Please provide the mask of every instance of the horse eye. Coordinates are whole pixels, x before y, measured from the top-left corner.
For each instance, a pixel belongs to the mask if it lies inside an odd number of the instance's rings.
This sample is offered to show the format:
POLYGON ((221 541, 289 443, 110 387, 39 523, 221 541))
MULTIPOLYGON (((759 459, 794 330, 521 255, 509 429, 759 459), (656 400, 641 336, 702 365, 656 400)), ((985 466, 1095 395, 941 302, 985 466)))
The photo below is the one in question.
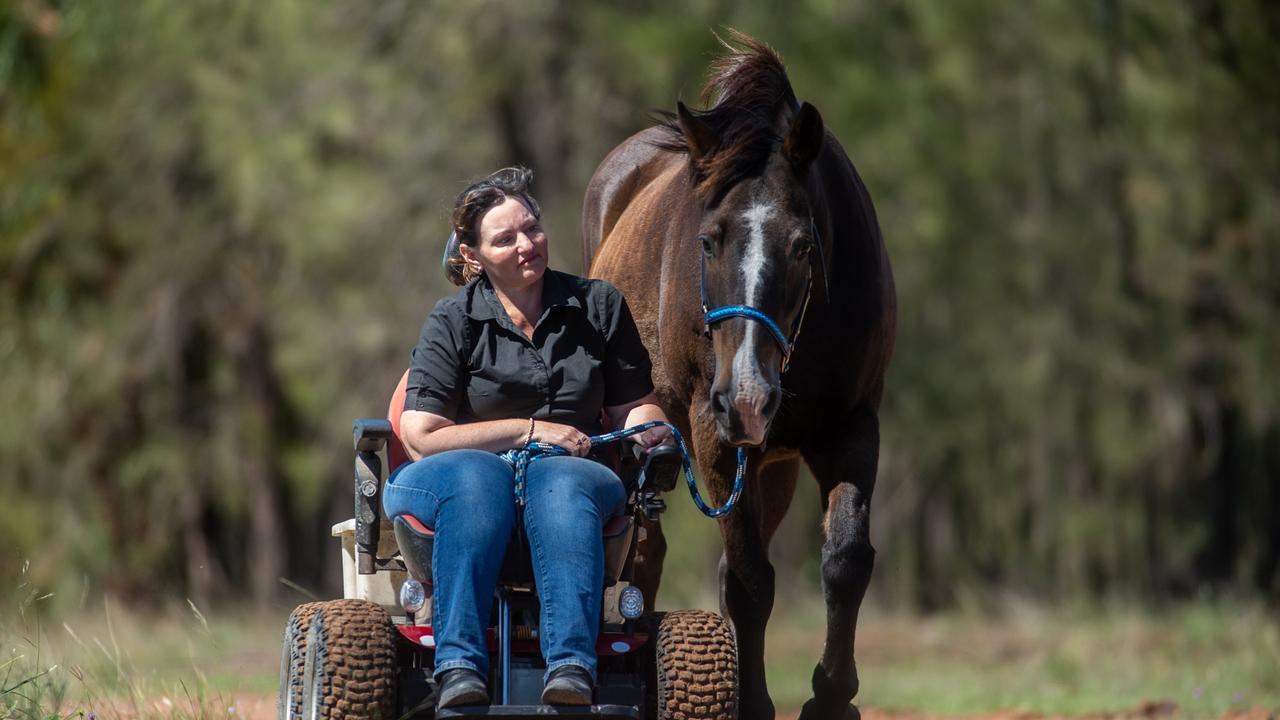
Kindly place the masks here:
POLYGON ((807 258, 813 248, 813 241, 806 240, 798 244, 796 251, 796 255, 797 259, 803 259, 807 258))
POLYGON ((713 244, 711 238, 705 234, 699 235, 699 239, 703 252, 708 257, 712 257, 714 253, 713 244))

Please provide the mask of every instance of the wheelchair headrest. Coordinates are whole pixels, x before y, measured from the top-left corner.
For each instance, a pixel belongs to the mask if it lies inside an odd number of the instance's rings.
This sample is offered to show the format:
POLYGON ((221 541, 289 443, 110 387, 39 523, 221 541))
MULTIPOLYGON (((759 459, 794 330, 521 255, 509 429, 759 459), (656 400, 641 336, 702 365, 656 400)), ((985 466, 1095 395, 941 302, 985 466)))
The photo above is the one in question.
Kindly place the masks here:
POLYGON ((450 264, 450 259, 459 255, 459 241, 455 231, 451 233, 445 244, 441 262, 443 271, 447 279, 455 285, 463 285, 463 275, 461 269, 455 265, 450 264))

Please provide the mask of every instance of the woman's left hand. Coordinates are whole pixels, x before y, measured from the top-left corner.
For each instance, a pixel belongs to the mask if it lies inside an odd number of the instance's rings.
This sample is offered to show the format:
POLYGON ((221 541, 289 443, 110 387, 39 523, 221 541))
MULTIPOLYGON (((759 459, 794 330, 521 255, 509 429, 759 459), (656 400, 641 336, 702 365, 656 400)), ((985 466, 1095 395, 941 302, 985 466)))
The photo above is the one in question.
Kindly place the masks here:
POLYGON ((541 420, 534 422, 530 438, 532 440, 558 446, 566 450, 574 456, 584 457, 590 452, 592 445, 589 437, 570 425, 541 420))

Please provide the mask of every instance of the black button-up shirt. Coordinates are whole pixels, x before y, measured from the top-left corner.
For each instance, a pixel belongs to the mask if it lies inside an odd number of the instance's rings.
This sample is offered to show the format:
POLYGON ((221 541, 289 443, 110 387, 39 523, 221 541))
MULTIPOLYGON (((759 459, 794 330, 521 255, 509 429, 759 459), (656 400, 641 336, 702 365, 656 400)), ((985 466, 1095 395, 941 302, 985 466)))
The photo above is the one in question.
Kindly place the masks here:
POLYGON ((531 417, 572 425, 586 434, 599 434, 601 409, 636 401, 653 390, 650 359, 621 292, 607 282, 547 270, 543 280, 543 312, 530 339, 514 325, 486 277, 479 279, 437 303, 425 322, 411 361, 404 409, 427 411, 461 423, 508 418, 531 417))

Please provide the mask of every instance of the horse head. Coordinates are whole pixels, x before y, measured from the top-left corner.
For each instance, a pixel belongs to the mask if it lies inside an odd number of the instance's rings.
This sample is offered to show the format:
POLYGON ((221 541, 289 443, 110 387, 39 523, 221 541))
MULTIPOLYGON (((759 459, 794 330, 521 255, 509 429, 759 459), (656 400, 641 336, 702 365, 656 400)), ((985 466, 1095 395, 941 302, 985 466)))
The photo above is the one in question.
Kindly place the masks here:
POLYGON ((761 446, 783 399, 781 379, 802 323, 814 278, 821 270, 821 249, 807 188, 810 169, 824 142, 825 129, 818 111, 809 103, 788 107, 772 122, 754 132, 742 132, 742 120, 717 122, 716 109, 699 114, 679 103, 676 117, 702 209, 696 234, 700 256, 704 325, 713 347, 714 373, 709 404, 722 441, 739 446, 761 446))

